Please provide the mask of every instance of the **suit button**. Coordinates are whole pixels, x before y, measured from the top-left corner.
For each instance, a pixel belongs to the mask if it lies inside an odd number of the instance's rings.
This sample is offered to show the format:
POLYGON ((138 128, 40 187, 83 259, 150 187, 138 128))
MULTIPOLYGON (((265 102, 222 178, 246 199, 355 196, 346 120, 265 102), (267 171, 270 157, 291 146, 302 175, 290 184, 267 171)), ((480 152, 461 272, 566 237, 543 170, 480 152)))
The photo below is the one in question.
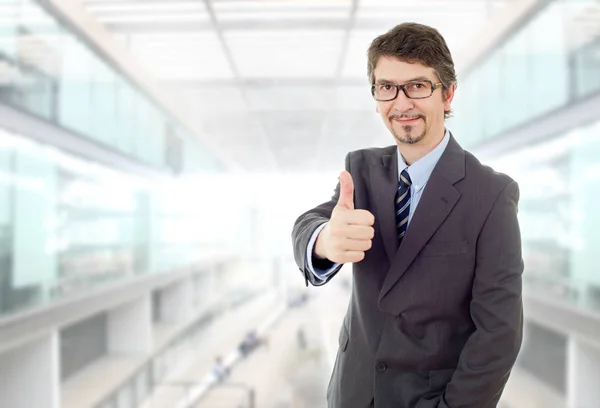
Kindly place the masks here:
POLYGON ((376 370, 379 372, 383 372, 387 370, 387 365, 385 363, 381 362, 378 362, 376 366, 376 370))

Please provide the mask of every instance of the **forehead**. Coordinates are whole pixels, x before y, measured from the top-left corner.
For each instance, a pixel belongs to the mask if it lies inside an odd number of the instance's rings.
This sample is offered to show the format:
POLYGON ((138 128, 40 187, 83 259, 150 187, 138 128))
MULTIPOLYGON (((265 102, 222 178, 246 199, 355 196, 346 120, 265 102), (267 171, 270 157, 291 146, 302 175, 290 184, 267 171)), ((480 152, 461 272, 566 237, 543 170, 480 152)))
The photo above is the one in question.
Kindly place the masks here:
POLYGON ((400 83, 406 82, 419 77, 425 77, 429 79, 433 82, 437 82, 437 75, 434 69, 418 63, 409 63, 393 57, 388 57, 384 56, 379 58, 379 59, 374 70, 374 77, 375 81, 384 80, 400 83))

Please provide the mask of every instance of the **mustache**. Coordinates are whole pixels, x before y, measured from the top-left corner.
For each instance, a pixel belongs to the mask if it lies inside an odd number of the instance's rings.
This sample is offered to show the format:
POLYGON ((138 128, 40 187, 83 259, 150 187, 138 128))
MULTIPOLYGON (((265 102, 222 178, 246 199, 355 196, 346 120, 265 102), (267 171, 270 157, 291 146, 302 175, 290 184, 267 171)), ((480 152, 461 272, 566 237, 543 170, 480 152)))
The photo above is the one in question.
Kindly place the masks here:
POLYGON ((389 120, 399 119, 403 119, 420 118, 424 120, 425 120, 425 115, 419 112, 415 112, 411 113, 412 112, 406 112, 408 113, 397 114, 393 114, 389 116, 389 120))

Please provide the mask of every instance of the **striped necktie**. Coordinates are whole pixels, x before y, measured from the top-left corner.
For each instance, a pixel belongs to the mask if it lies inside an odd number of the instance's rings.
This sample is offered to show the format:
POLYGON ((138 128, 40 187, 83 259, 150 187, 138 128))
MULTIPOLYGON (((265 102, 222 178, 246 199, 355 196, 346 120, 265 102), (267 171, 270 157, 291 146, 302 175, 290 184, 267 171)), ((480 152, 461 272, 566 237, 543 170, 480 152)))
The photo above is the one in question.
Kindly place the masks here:
POLYGON ((407 228, 410 208, 411 194, 410 192, 411 180, 409 175, 405 168, 401 173, 396 198, 395 205, 396 221, 399 243, 401 243, 407 228))

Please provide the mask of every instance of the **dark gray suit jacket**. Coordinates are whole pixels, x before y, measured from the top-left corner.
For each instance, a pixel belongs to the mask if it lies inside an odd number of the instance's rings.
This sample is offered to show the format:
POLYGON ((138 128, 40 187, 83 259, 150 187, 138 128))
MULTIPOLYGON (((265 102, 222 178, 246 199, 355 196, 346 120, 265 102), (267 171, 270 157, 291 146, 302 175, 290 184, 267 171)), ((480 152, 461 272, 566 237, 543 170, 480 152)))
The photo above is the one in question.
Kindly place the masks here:
MULTIPOLYGON (((396 233, 394 203, 398 180, 397 147, 365 149, 349 153, 346 158, 346 168, 353 176, 355 209, 368 209, 375 217, 375 236, 364 260, 353 265, 353 290, 350 303, 339 336, 339 348, 328 391, 329 408, 368 408, 373 399, 376 408, 487 408, 496 406, 520 348, 522 337, 522 278, 523 266, 519 225, 517 220, 518 186, 512 179, 483 165, 452 138, 432 173, 400 247, 396 233)), ((319 224, 329 219, 339 196, 339 183, 331 200, 301 215, 295 223, 292 234, 295 259, 307 282, 319 285, 305 265, 308 240, 319 224)))

